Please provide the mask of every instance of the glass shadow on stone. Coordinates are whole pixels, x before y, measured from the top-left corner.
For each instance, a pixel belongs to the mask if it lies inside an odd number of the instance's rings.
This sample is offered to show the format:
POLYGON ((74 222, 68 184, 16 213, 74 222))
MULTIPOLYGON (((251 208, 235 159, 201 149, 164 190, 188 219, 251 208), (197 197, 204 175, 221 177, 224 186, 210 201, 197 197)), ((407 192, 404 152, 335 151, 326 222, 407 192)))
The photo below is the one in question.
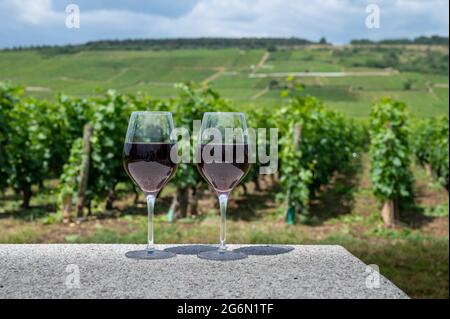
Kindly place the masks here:
POLYGON ((217 250, 208 251, 200 253, 197 256, 198 258, 203 259, 217 261, 231 261, 245 259, 249 256, 248 255, 242 252, 238 252, 229 250, 225 250, 215 249, 217 250))
POLYGON ((178 255, 196 255, 203 252, 212 251, 216 250, 219 248, 217 246, 209 245, 180 245, 182 246, 177 246, 164 249, 164 251, 174 253, 178 255))
POLYGON ((154 260, 167 259, 171 258, 176 257, 176 254, 170 252, 158 250, 149 251, 147 250, 139 250, 137 251, 130 251, 125 254, 126 257, 130 259, 143 260, 154 260))
POLYGON ((295 249, 293 247, 285 246, 279 246, 275 245, 273 246, 269 245, 265 245, 263 246, 250 246, 238 248, 233 250, 233 252, 239 252, 244 253, 248 255, 257 255, 261 256, 266 255, 278 255, 287 253, 295 249))

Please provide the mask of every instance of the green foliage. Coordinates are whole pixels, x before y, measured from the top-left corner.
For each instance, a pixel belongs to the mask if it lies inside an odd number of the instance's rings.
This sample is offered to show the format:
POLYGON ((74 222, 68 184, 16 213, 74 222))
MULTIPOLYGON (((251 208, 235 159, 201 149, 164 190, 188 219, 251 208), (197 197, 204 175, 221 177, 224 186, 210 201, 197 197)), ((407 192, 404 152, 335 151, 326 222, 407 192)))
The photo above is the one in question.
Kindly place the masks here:
POLYGON ((10 186, 17 192, 22 192, 24 198, 23 205, 27 207, 32 194, 31 187, 35 184, 42 184, 45 178, 58 176, 66 159, 71 140, 66 133, 68 123, 64 105, 60 106, 43 100, 38 100, 23 96, 24 88, 1 84, 0 86, 0 189, 10 186))
MULTIPOLYGON (((130 115, 136 109, 126 96, 118 94, 114 91, 109 91, 104 95, 92 100, 94 111, 90 121, 94 129, 91 140, 92 146, 90 176, 89 175, 91 196, 98 196, 103 199, 109 191, 113 190, 119 181, 129 181, 123 168, 122 151, 117 151, 122 149, 130 115)), ((147 105, 147 110, 151 109, 151 105, 147 105)))
MULTIPOLYGON (((87 193, 87 202, 103 199, 114 194, 114 188, 120 182, 131 183, 122 166, 122 148, 130 114, 136 110, 150 110, 154 111, 169 110, 174 112, 177 127, 186 127, 193 138, 192 120, 201 120, 204 112, 216 110, 230 110, 229 102, 221 98, 218 93, 208 88, 197 88, 191 84, 179 85, 181 91, 180 98, 164 102, 143 94, 133 95, 123 95, 111 90, 102 95, 81 99, 58 95, 56 104, 22 97, 23 89, 2 85, 0 92, 1 109, 0 118, 2 125, 0 133, 1 188, 9 186, 31 197, 31 185, 40 184, 47 177, 60 176, 59 191, 59 198, 62 202, 69 194, 76 201, 83 152, 82 137, 85 124, 91 124, 94 130, 91 139, 91 160, 87 193)), ((182 164, 175 178, 178 188, 196 188, 201 180, 194 165, 182 164)), ((195 141, 191 138, 191 147, 195 141)))
POLYGON ((409 138, 410 130, 407 109, 404 103, 388 99, 382 99, 373 105, 370 121, 370 133, 371 177, 373 184, 374 194, 382 201, 396 199, 408 198, 412 196, 412 177, 410 169, 410 158, 411 152, 409 144, 409 138))
POLYGON ((356 156, 366 139, 362 125, 344 117, 340 114, 325 107, 320 101, 313 97, 303 95, 298 85, 294 83, 292 92, 285 92, 285 96, 291 95, 289 102, 278 111, 276 124, 280 130, 280 165, 282 192, 279 196, 280 199, 289 200, 289 207, 295 207, 297 211, 307 211, 309 200, 322 186, 328 184, 334 173, 343 170, 352 158, 356 156), (296 125, 300 128, 300 133, 298 146, 294 145, 294 129, 296 125))
POLYGON ((79 182, 78 178, 83 158, 82 145, 83 126, 90 123, 94 128, 91 140, 91 161, 87 194, 88 202, 94 199, 100 200, 113 193, 116 185, 121 181, 131 183, 122 166, 122 148, 130 114, 136 110, 158 110, 165 108, 163 104, 154 102, 151 98, 145 95, 131 96, 119 94, 111 89, 102 95, 83 100, 74 99, 70 101, 66 96, 63 100, 75 117, 72 121, 73 136, 77 137, 72 144, 69 157, 60 177, 60 201, 70 194, 75 201, 79 182))
POLYGON ((434 175, 441 185, 449 189, 449 120, 448 116, 444 116, 440 117, 423 120, 416 125, 413 136, 412 141, 415 155, 421 164, 430 165, 434 175))
POLYGON ((18 103, 24 92, 23 88, 14 86, 4 83, 0 82, 0 191, 4 189, 7 185, 7 182, 10 169, 8 154, 6 147, 9 142, 9 136, 12 124, 11 119, 11 111, 17 103, 18 103))
MULTIPOLYGON (((188 129, 191 137, 191 146, 193 146, 193 134, 191 125, 193 120, 201 120, 204 112, 215 110, 229 110, 228 102, 220 98, 219 94, 208 88, 204 89, 196 88, 191 84, 177 86, 182 90, 179 98, 164 102, 142 94, 136 96, 119 94, 112 90, 103 95, 85 100, 76 100, 69 101, 65 98, 65 102, 78 120, 73 120, 73 127, 77 127, 78 133, 78 139, 73 143, 68 161, 64 168, 60 178, 60 201, 64 201, 67 195, 72 194, 72 200, 76 200, 78 185, 78 178, 83 157, 81 134, 83 126, 88 123, 92 124, 94 129, 91 141, 92 145, 89 181, 87 193, 88 201, 95 200, 99 201, 114 193, 115 186, 120 182, 131 183, 122 166, 123 162, 121 148, 122 148, 130 114, 137 110, 166 111, 173 111, 176 126, 188 129)), ((178 187, 184 189, 197 187, 201 179, 194 165, 181 163, 173 180, 178 187)))
MULTIPOLYGON (((22 97, 23 89, 2 85, 0 92, 1 111, 0 120, 3 124, 0 130, 1 187, 10 186, 17 191, 30 192, 33 185, 42 183, 44 178, 60 176, 59 194, 62 201, 69 193, 75 201, 82 158, 82 139, 83 127, 88 123, 93 124, 91 163, 88 190, 88 201, 104 199, 114 193, 115 186, 120 182, 131 185, 130 181, 122 167, 122 152, 118 152, 122 147, 130 113, 136 110, 168 110, 173 112, 176 126, 187 128, 191 136, 190 149, 194 149, 196 136, 191 125, 194 120, 200 120, 206 111, 231 111, 230 102, 211 89, 190 84, 179 84, 181 92, 178 98, 164 101, 155 99, 143 94, 127 95, 109 91, 104 94, 82 99, 59 95, 56 104, 22 97)), ((280 137, 280 181, 282 189, 279 198, 287 201, 297 211, 307 212, 310 199, 325 185, 329 183, 335 172, 342 171, 368 141, 367 131, 361 123, 357 123, 326 107, 317 99, 305 94, 301 85, 291 79, 283 96, 289 98, 289 102, 276 112, 263 108, 246 112, 250 127, 278 127, 280 137), (301 128, 299 147, 294 147, 294 124, 301 128)), ((387 100, 383 100, 374 106, 371 121, 371 152, 373 160, 372 173, 376 193, 379 198, 407 197, 411 195, 409 167, 408 123, 404 104, 387 100)), ((205 185, 193 164, 181 164, 173 181, 179 189, 196 189, 205 185)), ((424 153, 429 157, 433 154, 432 162, 437 175, 446 177, 448 185, 448 156, 445 162, 442 150, 448 149, 448 139, 441 142, 439 147, 432 147, 424 153)), ((257 163, 244 182, 257 181, 259 172, 257 163)), ((435 143, 441 140, 433 134, 424 134, 435 143)), ((421 144, 431 146, 430 141, 421 144)), ((448 131, 448 126, 439 132, 448 131)))
POLYGON ((442 205, 438 205, 428 206, 424 207, 424 212, 422 213, 426 216, 431 217, 449 217, 449 206, 444 204, 440 204, 442 205))
MULTIPOLYGON (((173 111, 175 126, 179 128, 184 128, 189 132, 190 140, 190 158, 192 159, 194 155, 193 153, 197 139, 193 130, 193 121, 201 121, 204 113, 214 111, 224 111, 231 110, 229 102, 221 97, 216 91, 206 87, 197 87, 191 82, 186 84, 178 84, 177 87, 181 92, 177 99, 172 100, 171 110, 173 111)), ((195 165, 181 163, 178 168, 173 180, 179 189, 196 188, 203 180, 196 169, 195 165)))
MULTIPOLYGON (((257 109, 251 109, 245 112, 246 117, 247 121, 248 127, 255 130, 255 134, 257 150, 265 144, 266 148, 266 154, 269 154, 270 150, 270 128, 276 128, 274 113, 268 108, 262 106, 257 109), (265 141, 259 139, 258 132, 259 127, 266 130, 265 141)), ((249 173, 247 174, 242 182, 244 184, 251 182, 255 182, 255 187, 259 187, 259 182, 260 170, 261 166, 266 166, 267 164, 262 165, 258 160, 256 163, 252 164, 249 173)))
POLYGON ((412 89, 413 87, 414 81, 410 79, 407 79, 403 84, 403 86, 404 90, 408 91, 412 89))
POLYGON ((64 120, 64 132, 65 146, 69 151, 73 141, 82 136, 83 127, 88 121, 88 120, 92 115, 93 110, 89 99, 85 99, 69 97, 63 94, 57 96, 56 105, 57 103, 59 112, 64 120))
POLYGON ((59 195, 59 200, 62 204, 67 196, 73 196, 72 198, 73 202, 76 202, 76 191, 78 188, 79 182, 78 178, 81 170, 81 166, 83 151, 82 153, 83 147, 82 138, 77 138, 74 142, 70 151, 69 157, 67 161, 63 167, 62 173, 59 179, 58 191, 59 195))
POLYGON ((9 125, 7 135, 7 142, 4 148, 5 153, 8 154, 6 169, 8 174, 8 183, 15 191, 22 191, 25 197, 24 206, 28 205, 27 201, 31 195, 31 186, 42 182, 49 173, 51 165, 52 155, 51 142, 54 137, 53 125, 49 125, 50 108, 48 103, 28 98, 23 99, 16 103, 9 113, 9 125))
POLYGON ((23 192, 25 202, 29 200, 32 185, 42 183, 44 179, 51 177, 57 177, 61 174, 63 165, 67 160, 74 140, 81 135, 81 128, 88 114, 85 100, 70 99, 62 95, 58 97, 58 103, 51 103, 44 100, 38 100, 23 96, 24 88, 1 84, 0 91, 0 103, 1 107, 0 118, 1 123, 0 136, 0 161, 1 187, 10 186, 17 192, 23 192))

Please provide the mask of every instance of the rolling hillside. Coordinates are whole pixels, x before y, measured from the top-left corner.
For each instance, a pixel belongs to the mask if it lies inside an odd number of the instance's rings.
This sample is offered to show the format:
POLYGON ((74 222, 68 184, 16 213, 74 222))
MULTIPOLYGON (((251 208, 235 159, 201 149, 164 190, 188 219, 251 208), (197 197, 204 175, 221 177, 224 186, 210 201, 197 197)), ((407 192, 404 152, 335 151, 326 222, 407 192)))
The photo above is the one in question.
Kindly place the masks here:
POLYGON ((419 117, 425 117, 448 113, 448 47, 435 46, 429 47, 410 45, 392 47, 386 46, 350 46, 340 47, 324 45, 309 45, 269 50, 259 49, 221 48, 217 49, 200 48, 171 50, 84 50, 67 53, 48 54, 45 50, 0 51, 0 81, 7 81, 26 86, 29 94, 44 98, 52 98, 56 93, 63 92, 70 95, 83 96, 104 89, 113 88, 123 92, 144 91, 155 97, 169 97, 176 94, 175 83, 189 81, 209 84, 236 103, 248 107, 255 105, 277 106, 285 77, 292 75, 298 77, 305 86, 305 92, 324 100, 327 105, 354 117, 367 117, 372 101, 381 96, 390 96, 407 102, 413 114, 419 117))

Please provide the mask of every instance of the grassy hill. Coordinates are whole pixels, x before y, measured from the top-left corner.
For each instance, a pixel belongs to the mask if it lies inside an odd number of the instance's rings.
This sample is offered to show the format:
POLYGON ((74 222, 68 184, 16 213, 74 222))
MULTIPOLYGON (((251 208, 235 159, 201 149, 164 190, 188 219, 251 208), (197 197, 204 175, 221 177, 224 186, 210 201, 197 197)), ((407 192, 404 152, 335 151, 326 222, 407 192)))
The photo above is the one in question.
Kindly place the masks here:
POLYGON ((382 96, 389 96, 403 100, 408 103, 412 113, 419 117, 425 117, 448 113, 448 46, 395 45, 357 45, 340 47, 325 45, 306 45, 287 47, 250 49, 234 48, 196 48, 169 50, 98 49, 78 50, 68 53, 52 50, 32 49, 12 51, 0 51, 0 81, 7 80, 26 86, 29 94, 44 98, 51 98, 58 92, 80 96, 90 95, 100 89, 113 88, 123 92, 145 91, 156 97, 170 97, 177 93, 174 83, 191 81, 207 83, 215 88, 223 95, 238 104, 247 107, 262 105, 276 107, 280 100, 279 95, 285 78, 292 73, 305 85, 305 92, 320 98, 329 106, 355 117, 365 117, 369 114, 372 101, 382 96))

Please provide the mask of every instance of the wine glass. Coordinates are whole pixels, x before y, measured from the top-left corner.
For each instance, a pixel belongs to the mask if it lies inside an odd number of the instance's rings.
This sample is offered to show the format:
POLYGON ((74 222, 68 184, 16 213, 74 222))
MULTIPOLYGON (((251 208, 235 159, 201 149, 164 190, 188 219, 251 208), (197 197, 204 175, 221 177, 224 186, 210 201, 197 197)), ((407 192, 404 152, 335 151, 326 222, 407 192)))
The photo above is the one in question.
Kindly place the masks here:
POLYGON ((201 252, 197 256, 203 259, 216 260, 234 260, 246 258, 247 254, 240 252, 234 252, 226 249, 226 214, 228 199, 231 192, 247 174, 250 168, 247 124, 244 114, 240 113, 224 112, 213 112, 204 114, 197 144, 197 166, 200 173, 214 191, 218 198, 220 206, 220 244, 218 250, 201 252))
POLYGON ((128 175, 139 188, 144 192, 146 196, 148 215, 148 241, 146 250, 129 252, 125 255, 130 258, 141 259, 164 259, 174 257, 174 253, 158 250, 154 248, 154 238, 153 225, 154 207, 156 198, 159 193, 175 173, 177 167, 176 158, 177 149, 176 144, 171 135, 174 126, 171 112, 144 112, 133 112, 130 118, 124 146, 124 167, 128 175))

